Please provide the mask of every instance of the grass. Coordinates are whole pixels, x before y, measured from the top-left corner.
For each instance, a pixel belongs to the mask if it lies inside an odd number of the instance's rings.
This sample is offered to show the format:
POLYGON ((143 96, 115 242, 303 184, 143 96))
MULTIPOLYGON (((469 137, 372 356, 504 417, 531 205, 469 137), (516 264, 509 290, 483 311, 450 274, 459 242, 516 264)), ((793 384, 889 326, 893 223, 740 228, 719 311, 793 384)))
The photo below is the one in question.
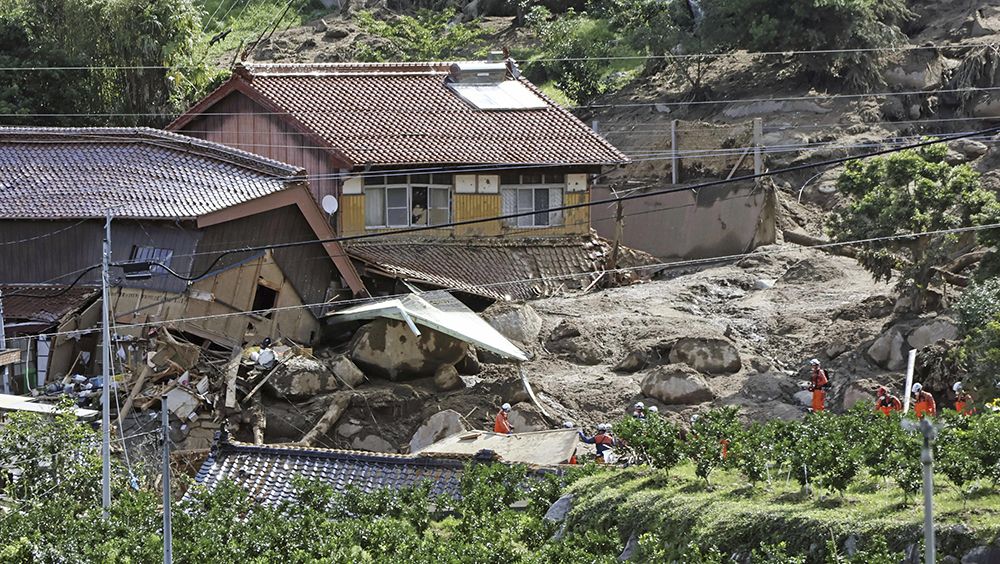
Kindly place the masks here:
POLYGON ((205 0, 200 7, 203 13, 203 27, 205 31, 200 39, 198 51, 206 53, 207 59, 228 66, 235 50, 244 48, 277 22, 275 36, 287 28, 301 25, 314 15, 315 10, 309 0, 295 0, 287 12, 282 15, 288 2, 281 0, 205 0), (209 41, 213 36, 227 30, 231 30, 226 36, 213 45, 209 45, 209 41))
MULTIPOLYGON (((659 532, 663 538, 681 543, 694 542, 701 546, 716 546, 727 552, 747 552, 762 542, 775 543, 785 541, 791 549, 807 553, 833 537, 840 547, 848 536, 856 534, 862 547, 866 539, 884 537, 893 550, 900 550, 922 538, 923 508, 919 494, 904 505, 902 491, 892 483, 884 484, 873 479, 860 479, 842 497, 838 493, 813 490, 812 494, 804 495, 794 479, 786 483, 783 476, 751 488, 738 473, 721 470, 713 473, 710 487, 694 475, 693 465, 687 464, 673 470, 667 475, 664 471, 635 467, 583 478, 572 486, 578 501, 570 517, 572 527, 596 527, 618 531, 623 538, 636 531, 659 532)), ((975 545, 993 542, 1000 534, 1000 491, 983 486, 974 496, 968 496, 939 475, 935 490, 935 516, 939 539, 939 554, 960 556, 975 545), (964 525, 969 531, 963 531, 953 525, 964 525)))

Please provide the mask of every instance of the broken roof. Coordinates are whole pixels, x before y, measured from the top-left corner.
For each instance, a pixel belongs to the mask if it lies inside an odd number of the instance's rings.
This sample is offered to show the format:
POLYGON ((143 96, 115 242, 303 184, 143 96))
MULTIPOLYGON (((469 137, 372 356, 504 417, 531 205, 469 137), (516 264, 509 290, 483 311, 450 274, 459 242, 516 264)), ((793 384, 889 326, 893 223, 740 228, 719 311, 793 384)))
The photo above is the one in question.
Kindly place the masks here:
POLYGON ((220 441, 195 477, 196 483, 211 489, 224 480, 229 480, 244 488, 260 503, 277 504, 286 501, 294 501, 293 477, 297 475, 326 483, 341 493, 351 486, 366 492, 387 488, 399 489, 405 487, 417 486, 426 481, 430 482, 432 495, 449 495, 455 497, 460 495, 459 484, 464 465, 458 460, 391 454, 277 445, 253 445, 224 441, 220 441))
POLYGON ((0 285, 0 298, 2 302, 5 326, 9 327, 8 334, 21 334, 35 330, 43 330, 57 323, 68 314, 78 310, 97 298, 100 289, 95 287, 79 286, 70 287, 65 285, 0 285))
POLYGON ((578 447, 578 429, 558 429, 519 433, 508 435, 479 430, 465 431, 452 435, 419 450, 416 454, 428 456, 472 456, 484 449, 494 451, 503 462, 528 464, 538 466, 554 466, 567 463, 578 447))
POLYGON ((284 190, 290 181, 302 181, 302 169, 222 145, 150 128, 68 128, 0 127, 0 186, 5 203, 0 209, 0 219, 47 219, 103 217, 107 208, 115 206, 115 217, 173 219, 195 218, 284 190))
MULTIPOLYGON (((418 62, 410 63, 258 64, 239 66, 231 79, 167 127, 175 132, 200 115, 211 114, 211 106, 237 90, 327 145, 327 149, 353 168, 369 165, 415 165, 422 164, 591 165, 624 164, 630 160, 623 153, 523 78, 498 77, 497 86, 507 83, 518 84, 515 105, 483 108, 482 93, 471 97, 460 90, 450 76, 452 66, 470 63, 418 62)), ((484 84, 472 82, 468 87, 481 90, 484 84)))
POLYGON ((523 361, 527 360, 526 354, 475 313, 447 292, 437 291, 420 294, 414 294, 357 306, 329 314, 335 319, 345 321, 383 317, 406 322, 416 332, 415 324, 435 330, 507 358, 523 361))

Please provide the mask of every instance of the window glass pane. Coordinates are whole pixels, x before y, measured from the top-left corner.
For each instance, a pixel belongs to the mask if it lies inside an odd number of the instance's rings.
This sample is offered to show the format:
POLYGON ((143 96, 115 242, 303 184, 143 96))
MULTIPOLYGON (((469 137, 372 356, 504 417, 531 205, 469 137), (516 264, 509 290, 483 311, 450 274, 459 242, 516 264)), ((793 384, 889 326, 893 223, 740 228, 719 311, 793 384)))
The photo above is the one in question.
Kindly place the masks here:
POLYGON ((453 185, 453 174, 433 174, 432 177, 432 183, 438 185, 453 185))
POLYGON ((539 173, 532 173, 528 174, 522 174, 522 184, 539 184, 543 183, 543 175, 539 173))
POLYGON ((404 227, 408 225, 407 221, 409 217, 409 213, 407 209, 403 208, 389 208, 387 212, 388 225, 392 227, 404 227))
POLYGON ((545 183, 560 184, 565 183, 565 175, 560 173, 549 173, 545 175, 545 183))
MULTIPOLYGON (((549 191, 546 189, 538 189, 533 190, 534 196, 534 210, 538 211, 547 210, 549 209, 549 191)), ((549 225, 549 213, 539 213, 534 216, 534 225, 549 225)))
MULTIPOLYGON (((561 187, 548 188, 549 200, 549 209, 563 206, 563 188, 561 187)), ((555 211, 549 211, 549 225, 563 225, 564 221, 564 215, 562 210, 555 211)))
POLYGON ((371 227, 385 226, 385 193, 384 189, 376 188, 370 188, 365 190, 365 225, 371 227))
POLYGON ((520 183, 519 175, 516 173, 502 173, 501 176, 501 184, 506 185, 514 185, 520 183))
POLYGON ((390 188, 386 190, 387 194, 387 207, 392 208, 408 208, 407 196, 407 192, 406 188, 390 188))
MULTIPOLYGON (((505 188, 501 190, 501 202, 502 206, 501 213, 503 215, 509 215, 517 212, 517 190, 513 188, 505 188)), ((516 219, 504 219, 504 225, 513 226, 517 225, 516 219)))
POLYGON ((384 175, 365 175, 364 178, 364 185, 384 185, 386 179, 384 175))
POLYGON ((517 204, 517 211, 520 212, 530 211, 534 210, 533 190, 526 190, 522 189, 517 191, 518 195, 517 204))
POLYGON ((430 201, 429 220, 431 225, 438 225, 446 223, 450 220, 450 190, 445 188, 432 188, 429 193, 430 201))
POLYGON ((430 190, 430 207, 437 209, 447 209, 449 206, 449 199, 450 191, 447 189, 436 188, 430 190))
POLYGON ((411 203, 411 225, 427 225, 428 196, 426 187, 415 187, 412 188, 411 203))
POLYGON ((430 174, 418 174, 416 175, 410 175, 410 184, 428 184, 430 181, 430 174))

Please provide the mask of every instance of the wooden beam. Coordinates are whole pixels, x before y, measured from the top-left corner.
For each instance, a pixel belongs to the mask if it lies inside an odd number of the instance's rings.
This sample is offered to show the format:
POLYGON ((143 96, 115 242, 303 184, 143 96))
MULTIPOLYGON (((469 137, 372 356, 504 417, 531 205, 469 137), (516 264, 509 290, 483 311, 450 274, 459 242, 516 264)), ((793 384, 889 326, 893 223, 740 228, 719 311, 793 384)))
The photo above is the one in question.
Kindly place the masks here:
POLYGON ((312 446, 315 442, 329 431, 332 426, 336 423, 346 410, 350 402, 350 393, 335 393, 332 398, 326 412, 321 417, 310 431, 305 434, 298 444, 302 446, 312 446))

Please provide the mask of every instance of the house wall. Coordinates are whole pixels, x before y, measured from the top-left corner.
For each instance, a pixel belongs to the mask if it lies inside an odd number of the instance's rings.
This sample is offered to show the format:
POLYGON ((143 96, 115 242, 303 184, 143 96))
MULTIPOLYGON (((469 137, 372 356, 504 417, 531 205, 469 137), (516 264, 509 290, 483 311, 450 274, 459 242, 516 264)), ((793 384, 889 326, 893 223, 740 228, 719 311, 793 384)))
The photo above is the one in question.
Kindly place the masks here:
MULTIPOLYGON (((689 190, 623 201, 624 213, 623 243, 663 259, 716 257, 746 252, 760 245, 774 243, 776 223, 775 201, 772 189, 764 187, 755 188, 753 182, 700 188, 697 192, 689 190)), ((615 235, 616 205, 593 206, 593 225, 598 234, 611 240, 615 235)), ((592 189, 594 199, 606 199, 614 197, 608 188, 603 186, 592 189)))
POLYGON ((233 92, 206 111, 183 126, 176 132, 222 144, 303 168, 308 172, 310 191, 319 203, 325 195, 339 196, 338 184, 334 176, 340 170, 338 164, 326 150, 318 147, 318 140, 305 135, 299 130, 240 92, 233 92))

